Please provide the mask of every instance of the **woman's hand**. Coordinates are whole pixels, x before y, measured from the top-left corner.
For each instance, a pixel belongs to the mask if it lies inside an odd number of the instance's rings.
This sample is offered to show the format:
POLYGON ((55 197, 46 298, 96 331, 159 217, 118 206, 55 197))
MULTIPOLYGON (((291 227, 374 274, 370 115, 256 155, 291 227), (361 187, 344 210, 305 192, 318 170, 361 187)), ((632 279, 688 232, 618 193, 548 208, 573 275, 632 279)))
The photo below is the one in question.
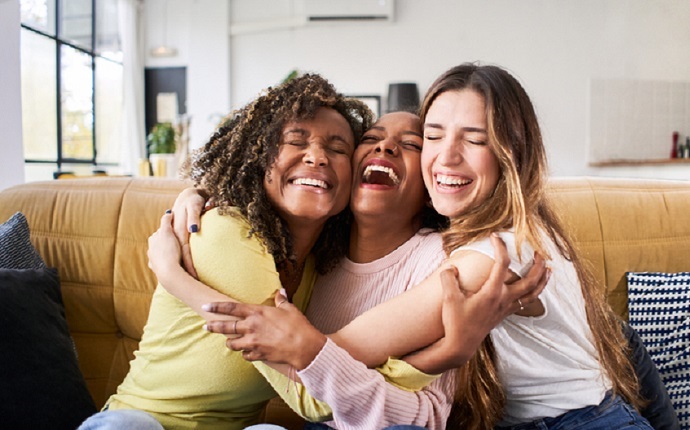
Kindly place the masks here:
POLYGON ((162 216, 159 229, 149 237, 147 254, 148 258, 148 266, 155 274, 161 284, 165 285, 166 281, 176 269, 181 269, 180 263, 181 257, 181 247, 173 231, 172 225, 173 215, 168 211, 162 216))
POLYGON ((174 233, 180 245, 183 266, 194 278, 198 277, 194 267, 192 257, 189 246, 189 239, 190 233, 196 233, 199 229, 201 215, 205 209, 208 199, 205 193, 201 190, 191 187, 183 190, 176 199, 172 208, 174 224, 174 233))
POLYGON ((510 260, 504 242, 496 235, 492 235, 491 241, 495 251, 495 260, 488 278, 479 290, 473 293, 463 289, 458 278, 458 269, 452 266, 440 273, 443 292, 442 321, 444 326, 445 336, 430 346, 405 357, 406 361, 424 372, 433 374, 461 366, 469 360, 489 332, 507 316, 519 311, 536 300, 547 284, 550 274, 541 255, 535 255, 533 266, 525 277, 510 284, 505 284, 509 274, 508 268, 510 260))
POLYGON ((279 293, 275 298, 276 306, 251 305, 242 303, 222 302, 208 304, 202 307, 206 311, 238 317, 239 321, 211 321, 204 327, 211 332, 224 334, 230 337, 227 341, 228 348, 237 351, 242 351, 243 357, 247 360, 263 360, 279 363, 286 363, 301 371, 310 364, 326 343, 326 336, 313 327, 306 318, 293 304, 289 303, 284 295, 279 293))

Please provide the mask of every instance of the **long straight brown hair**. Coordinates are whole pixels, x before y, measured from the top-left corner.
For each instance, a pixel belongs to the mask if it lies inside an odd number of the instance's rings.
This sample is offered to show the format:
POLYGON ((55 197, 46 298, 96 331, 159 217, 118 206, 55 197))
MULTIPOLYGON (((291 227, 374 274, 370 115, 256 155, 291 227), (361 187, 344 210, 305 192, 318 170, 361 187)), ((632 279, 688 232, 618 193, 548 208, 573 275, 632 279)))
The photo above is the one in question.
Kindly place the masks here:
MULTIPOLYGON (((447 70, 431 85, 422 104, 420 115, 423 124, 430 106, 439 95, 448 91, 472 90, 484 98, 486 111, 489 147, 497 158, 501 171, 501 175, 493 194, 489 199, 460 216, 452 218, 443 236, 445 250, 448 254, 460 246, 488 236, 491 232, 514 228, 517 250, 525 240, 546 258, 550 258, 542 239, 544 231, 555 244, 559 253, 574 264, 581 285, 589 325, 592 331, 601 365, 613 385, 613 391, 638 408, 643 402, 639 394, 639 384, 628 354, 628 344, 622 332, 618 318, 606 302, 603 288, 599 286, 578 256, 573 243, 547 201, 545 190, 548 174, 546 156, 539 125, 533 106, 525 90, 511 74, 497 66, 466 63, 447 70)), ((505 396, 495 365, 495 351, 488 336, 482 346, 467 364, 458 370, 459 376, 453 416, 452 428, 492 429, 502 416, 505 396)))

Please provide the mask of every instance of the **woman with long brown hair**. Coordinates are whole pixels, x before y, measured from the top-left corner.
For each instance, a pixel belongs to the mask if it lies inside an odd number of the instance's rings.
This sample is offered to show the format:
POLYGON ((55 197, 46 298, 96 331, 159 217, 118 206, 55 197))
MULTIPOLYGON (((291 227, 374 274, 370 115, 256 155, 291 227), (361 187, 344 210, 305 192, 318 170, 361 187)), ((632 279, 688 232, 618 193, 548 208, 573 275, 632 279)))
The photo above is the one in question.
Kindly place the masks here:
MULTIPOLYGON (((554 274, 537 301, 520 304, 521 310, 508 317, 492 331, 479 352, 461 369, 458 387, 459 425, 463 428, 493 428, 496 423, 502 427, 519 429, 564 428, 652 428, 635 410, 642 405, 636 376, 628 355, 628 345, 616 316, 606 303, 603 292, 578 256, 577 251, 546 199, 545 186, 548 174, 545 151, 535 111, 527 94, 518 81, 502 68, 467 63, 450 69, 433 82, 420 109, 425 132, 422 166, 425 183, 435 208, 451 219, 450 228, 444 232, 444 248, 458 268, 462 285, 471 289, 472 277, 479 276, 494 255, 488 240, 491 234, 499 234, 506 243, 511 257, 510 269, 516 277, 522 275, 529 266, 529 257, 535 250, 545 257, 554 274)), ((428 367, 421 352, 415 363, 421 368, 428 367)))

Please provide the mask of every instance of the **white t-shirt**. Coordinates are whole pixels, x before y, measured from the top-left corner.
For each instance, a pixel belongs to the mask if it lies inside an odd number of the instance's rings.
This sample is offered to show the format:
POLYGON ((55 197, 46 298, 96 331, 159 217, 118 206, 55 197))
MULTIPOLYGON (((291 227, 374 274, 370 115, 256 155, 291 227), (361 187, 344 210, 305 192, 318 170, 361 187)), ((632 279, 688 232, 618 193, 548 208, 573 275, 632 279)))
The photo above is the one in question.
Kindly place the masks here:
MULTIPOLYGON (((574 265, 562 256, 555 245, 547 236, 543 237, 551 259, 546 263, 552 268, 552 275, 540 298, 546 313, 537 317, 509 316, 490 333, 496 349, 498 373, 506 394, 505 413, 500 425, 511 425, 546 417, 555 417, 568 411, 600 403, 611 386, 598 360, 598 354, 587 319, 581 286, 574 265)), ((511 262, 509 268, 522 278, 532 266, 534 251, 529 244, 522 244, 521 262, 517 255, 515 240, 513 232, 504 232, 499 234, 507 246, 511 262)), ((460 247, 456 250, 475 250, 494 259, 494 251, 489 238, 460 247)))

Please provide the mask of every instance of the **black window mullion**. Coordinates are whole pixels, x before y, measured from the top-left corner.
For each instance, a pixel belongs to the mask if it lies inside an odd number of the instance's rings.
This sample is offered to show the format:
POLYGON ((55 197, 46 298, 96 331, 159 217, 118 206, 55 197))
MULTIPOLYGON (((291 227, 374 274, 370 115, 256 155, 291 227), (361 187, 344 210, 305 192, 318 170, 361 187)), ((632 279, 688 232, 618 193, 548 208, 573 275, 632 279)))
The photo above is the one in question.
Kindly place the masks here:
POLYGON ((63 154, 62 147, 63 138, 62 121, 62 112, 61 69, 61 46, 62 44, 60 40, 61 34, 60 22, 61 4, 61 0, 55 0, 55 12, 56 60, 56 79, 57 129, 57 171, 61 170, 63 154))
POLYGON ((92 0, 91 29, 91 59, 92 81, 92 155, 92 162, 95 167, 97 164, 97 146, 96 123, 96 60, 96 32, 97 26, 96 22, 97 20, 96 1, 92 0))
MULTIPOLYGON (((72 41, 64 39, 62 32, 62 13, 64 9, 64 0, 55 0, 54 29, 54 34, 50 34, 43 30, 21 22, 21 27, 32 32, 55 41, 56 110, 57 119, 56 124, 56 158, 55 163, 59 172, 67 164, 92 164, 95 168, 98 164, 98 139, 96 131, 97 119, 97 96, 96 92, 97 86, 96 80, 97 70, 96 60, 99 55, 96 48, 98 27, 97 20, 97 0, 91 0, 91 45, 90 49, 78 45, 72 41), (64 78, 62 71, 62 48, 72 48, 90 57, 91 75, 92 80, 91 87, 92 95, 91 99, 92 115, 92 159, 76 159, 65 156, 64 143, 65 128, 63 114, 63 87, 62 82, 64 78)), ((45 163, 50 161, 27 159, 26 162, 35 163, 45 163)), ((118 61, 108 58, 102 58, 108 61, 118 61)), ((105 165, 118 165, 111 163, 105 163, 105 165)))

